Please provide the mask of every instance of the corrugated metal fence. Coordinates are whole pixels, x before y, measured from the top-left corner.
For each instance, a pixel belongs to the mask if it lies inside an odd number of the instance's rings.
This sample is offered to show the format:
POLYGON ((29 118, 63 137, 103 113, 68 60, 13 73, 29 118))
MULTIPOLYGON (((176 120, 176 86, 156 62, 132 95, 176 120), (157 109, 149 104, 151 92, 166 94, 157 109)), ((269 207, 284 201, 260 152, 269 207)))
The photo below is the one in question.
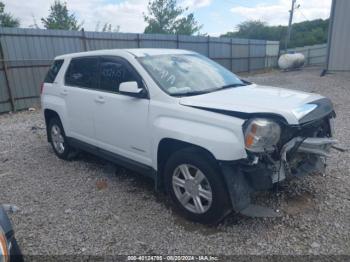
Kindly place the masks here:
MULTIPOLYGON (((287 50, 287 52, 293 52, 300 53, 304 54, 305 58, 305 65, 308 66, 308 65, 312 66, 321 65, 325 65, 326 61, 327 51, 327 44, 321 44, 317 45, 307 46, 290 49, 287 50)), ((285 53, 285 51, 281 51, 281 53, 285 53)))
POLYGON ((9 111, 25 109, 39 103, 39 93, 40 85, 54 57, 62 54, 101 49, 126 48, 175 48, 192 50, 207 56, 234 72, 248 72, 276 66, 279 50, 279 42, 273 41, 238 39, 176 35, 135 34, 127 33, 110 33, 75 31, 28 29, 0 28, 0 113, 9 111))

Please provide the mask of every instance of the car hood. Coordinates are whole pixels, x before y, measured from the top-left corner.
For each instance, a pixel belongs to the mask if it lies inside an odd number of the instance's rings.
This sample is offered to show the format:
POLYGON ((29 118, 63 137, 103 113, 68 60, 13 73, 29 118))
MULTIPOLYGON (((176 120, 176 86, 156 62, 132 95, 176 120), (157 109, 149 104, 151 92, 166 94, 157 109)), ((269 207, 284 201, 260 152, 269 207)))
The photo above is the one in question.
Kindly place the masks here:
POLYGON ((270 114, 282 116, 289 124, 299 124, 300 117, 294 114, 292 110, 297 110, 304 105, 317 100, 324 99, 321 95, 292 90, 281 88, 253 84, 251 85, 227 89, 200 95, 180 98, 180 104, 182 105, 211 110, 219 112, 230 112, 252 114, 270 114))

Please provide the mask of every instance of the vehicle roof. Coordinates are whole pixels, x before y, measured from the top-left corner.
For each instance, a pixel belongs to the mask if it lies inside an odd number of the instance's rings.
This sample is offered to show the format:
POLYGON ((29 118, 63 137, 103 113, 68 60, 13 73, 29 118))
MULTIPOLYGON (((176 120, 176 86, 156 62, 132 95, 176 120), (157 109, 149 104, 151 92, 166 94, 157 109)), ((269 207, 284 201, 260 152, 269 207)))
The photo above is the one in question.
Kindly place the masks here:
POLYGON ((77 57, 90 56, 116 55, 119 55, 128 53, 133 55, 136 57, 152 56, 170 54, 194 54, 195 52, 179 49, 168 49, 148 48, 142 48, 138 49, 112 49, 100 50, 84 52, 74 53, 58 56, 54 59, 60 59, 77 57))

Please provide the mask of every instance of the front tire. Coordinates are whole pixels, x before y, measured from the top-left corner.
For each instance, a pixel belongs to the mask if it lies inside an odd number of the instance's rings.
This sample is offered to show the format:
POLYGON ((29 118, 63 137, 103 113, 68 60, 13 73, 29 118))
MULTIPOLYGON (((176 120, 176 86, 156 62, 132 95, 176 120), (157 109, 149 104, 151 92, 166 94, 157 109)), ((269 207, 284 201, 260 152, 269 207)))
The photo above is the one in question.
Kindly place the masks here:
POLYGON ((177 210, 189 220, 206 224, 215 224, 221 221, 230 211, 230 203, 226 188, 216 161, 200 151, 193 148, 189 148, 178 151, 171 156, 167 162, 164 169, 165 181, 165 186, 167 191, 174 203, 177 210))
POLYGON ((54 151, 57 156, 61 159, 68 160, 69 156, 72 151, 71 147, 70 146, 67 141, 67 140, 61 121, 57 118, 52 118, 49 123, 49 132, 51 144, 54 151))

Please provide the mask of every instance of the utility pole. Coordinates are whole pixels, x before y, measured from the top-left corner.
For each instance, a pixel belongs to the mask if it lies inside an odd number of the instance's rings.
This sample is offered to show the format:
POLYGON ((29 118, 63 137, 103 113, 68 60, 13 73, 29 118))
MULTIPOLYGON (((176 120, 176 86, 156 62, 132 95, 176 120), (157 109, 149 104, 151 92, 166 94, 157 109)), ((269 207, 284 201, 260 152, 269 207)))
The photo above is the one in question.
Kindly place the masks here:
POLYGON ((290 41, 291 35, 292 24, 293 18, 295 7, 296 0, 292 0, 292 7, 290 11, 289 10, 290 14, 288 27, 287 38, 286 36, 285 46, 285 50, 287 50, 289 41, 290 41))

